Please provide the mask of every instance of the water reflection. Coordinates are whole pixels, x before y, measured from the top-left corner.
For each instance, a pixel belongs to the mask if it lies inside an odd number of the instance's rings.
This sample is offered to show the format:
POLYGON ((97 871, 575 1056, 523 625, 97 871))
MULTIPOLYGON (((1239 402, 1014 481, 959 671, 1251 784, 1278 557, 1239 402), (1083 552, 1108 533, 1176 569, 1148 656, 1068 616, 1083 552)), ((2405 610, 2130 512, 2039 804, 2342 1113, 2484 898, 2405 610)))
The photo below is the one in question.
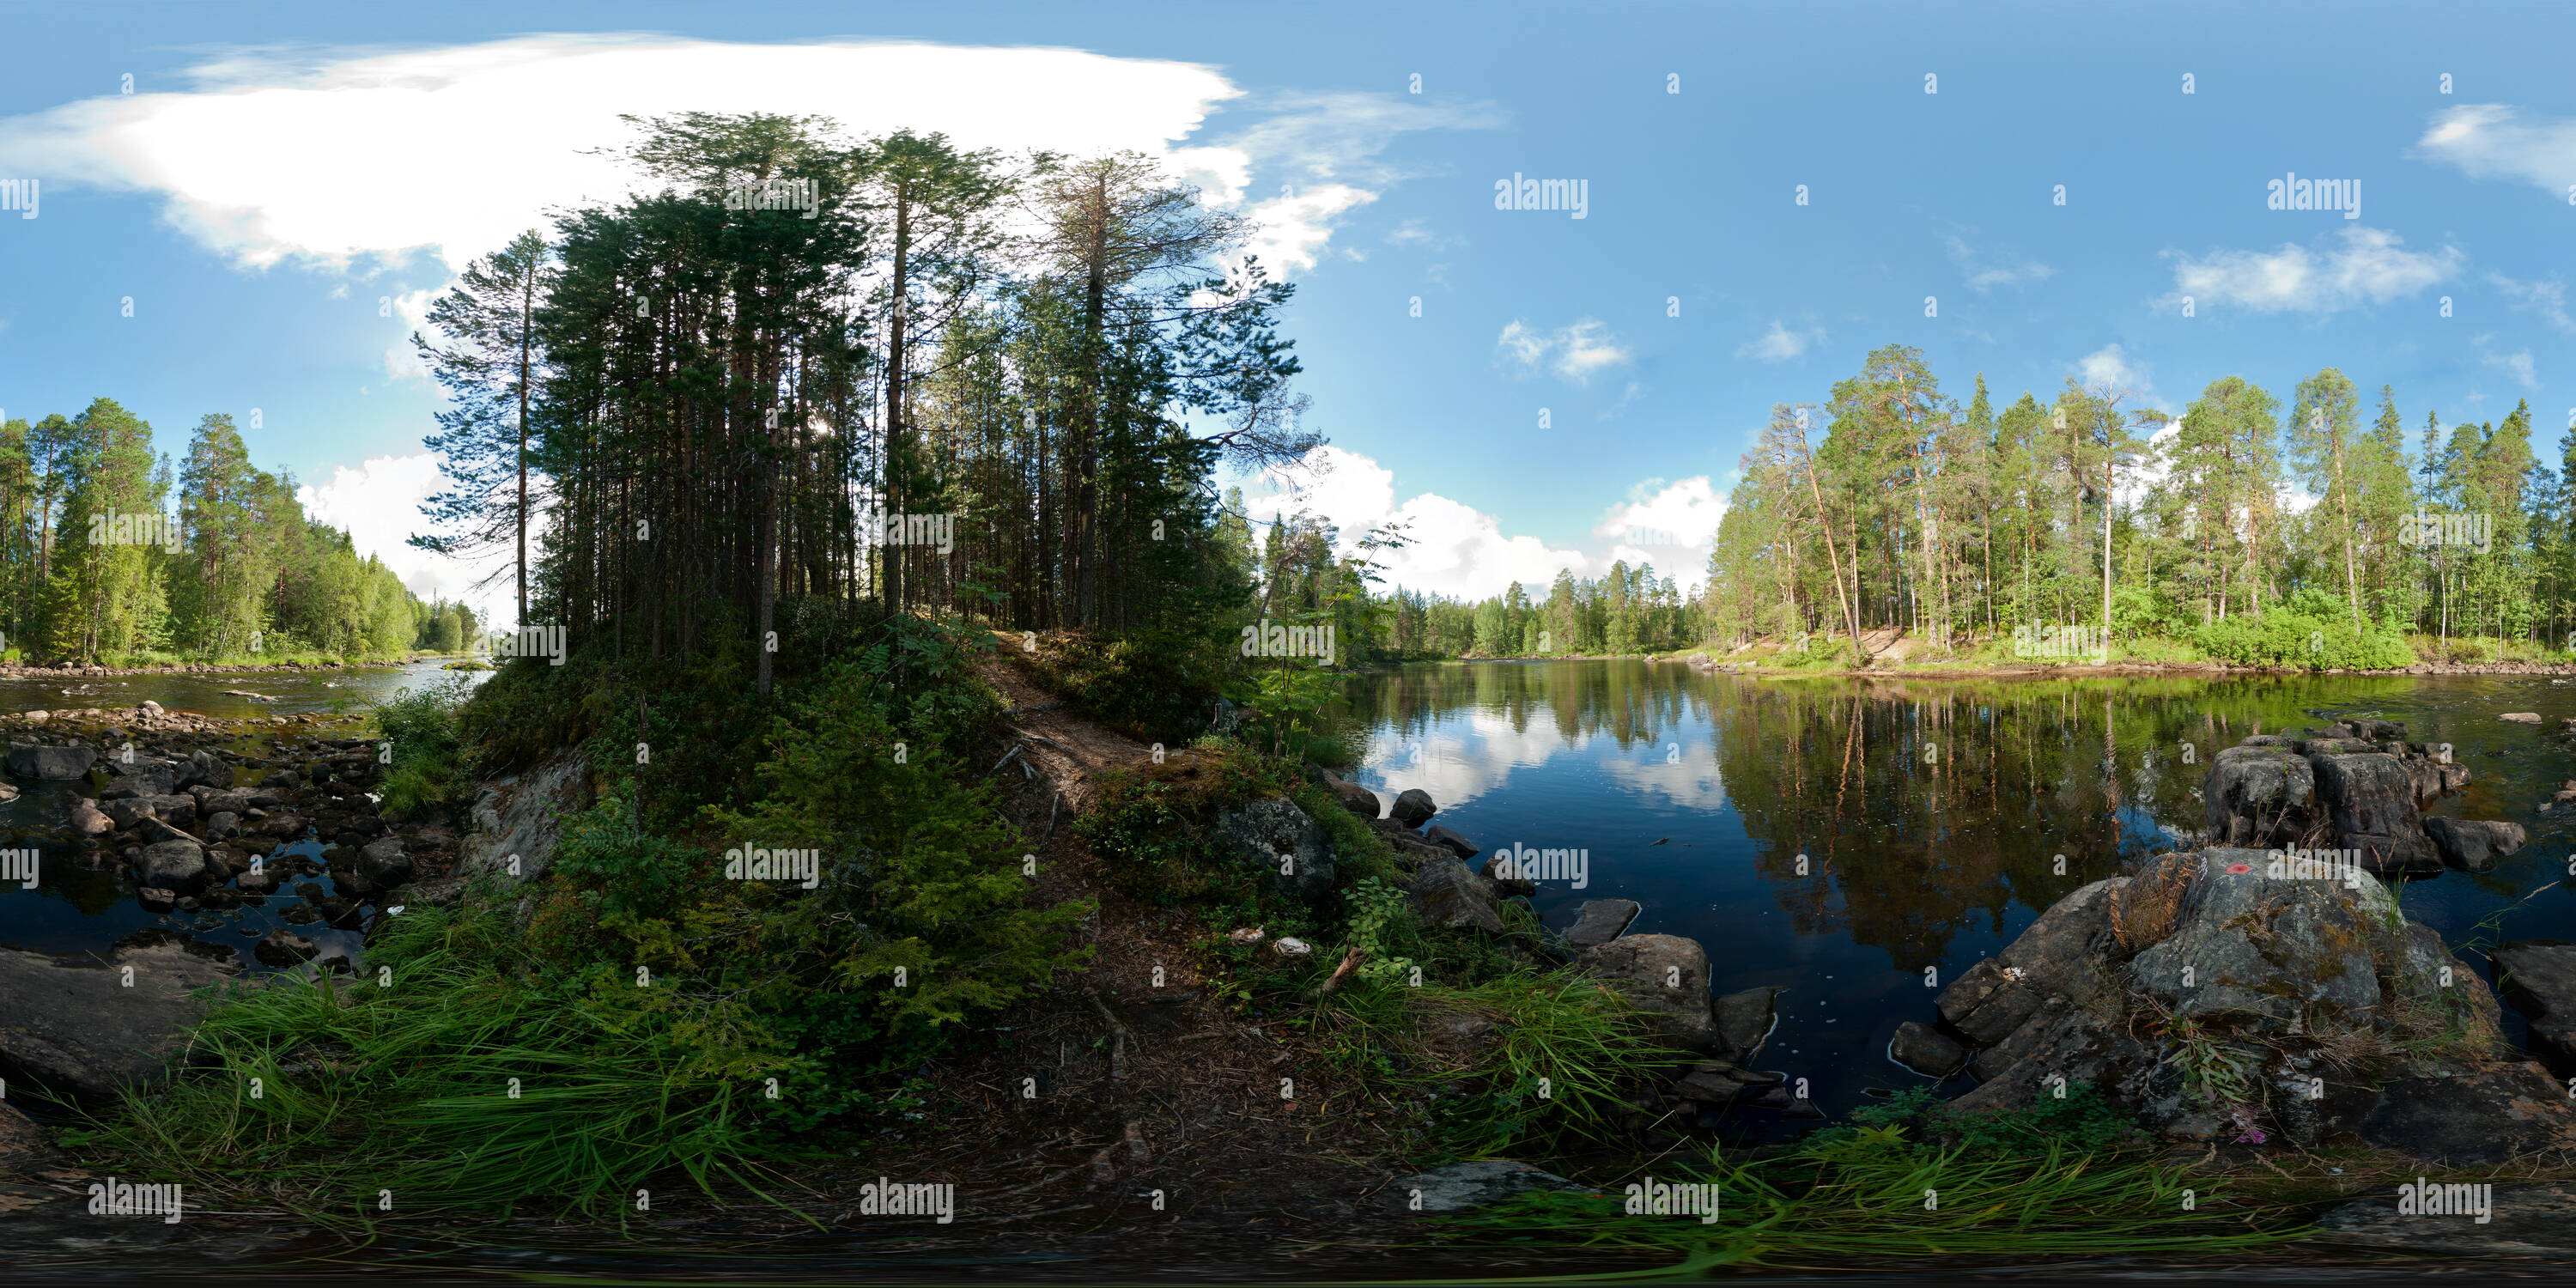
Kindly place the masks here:
MULTIPOLYGON (((2008 942, 2041 908, 2143 855, 2179 845, 2204 823, 2200 790, 2212 754, 2248 735, 2358 713, 2408 722, 2413 738, 2457 741, 2480 777, 2467 794, 2427 807, 2431 813, 2515 819, 2533 827, 2535 843, 2494 873, 2417 883, 2404 893, 2407 910, 2453 939, 2553 876, 2566 854, 2565 826, 2531 811, 2575 766, 2563 745, 2493 717, 2507 708, 2576 715, 2576 692, 2521 677, 2128 677, 2082 680, 1752 680, 1636 661, 1422 664, 1364 676, 1349 687, 1347 711, 1369 734, 1358 778, 1385 794, 1419 786, 1442 806, 1439 819, 1491 851, 1516 844, 1589 850, 1588 885, 1543 882, 1536 903, 1550 926, 1568 923, 1583 899, 1617 895, 1646 906, 1635 930, 1689 935, 1709 947, 1717 989, 1786 984, 1794 994, 1774 1050, 1879 1074, 1884 1041, 1898 1021, 1929 1016, 1925 968, 1945 979, 2008 942)), ((2562 889, 2505 916, 2505 935, 2567 934, 2576 917, 2562 889)))

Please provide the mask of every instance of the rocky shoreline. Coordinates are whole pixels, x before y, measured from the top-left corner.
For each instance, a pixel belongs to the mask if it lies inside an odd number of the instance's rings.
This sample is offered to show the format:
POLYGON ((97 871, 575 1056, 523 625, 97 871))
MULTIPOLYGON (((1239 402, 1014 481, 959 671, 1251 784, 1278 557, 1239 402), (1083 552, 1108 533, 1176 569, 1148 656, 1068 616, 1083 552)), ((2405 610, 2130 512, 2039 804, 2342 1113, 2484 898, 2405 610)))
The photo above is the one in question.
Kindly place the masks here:
POLYGON ((307 663, 289 662, 259 664, 179 663, 132 667, 113 667, 67 663, 56 665, 0 662, 0 680, 19 679, 43 680, 70 677, 152 676, 331 671, 404 665, 444 654, 419 653, 396 658, 352 662, 334 661, 307 663))

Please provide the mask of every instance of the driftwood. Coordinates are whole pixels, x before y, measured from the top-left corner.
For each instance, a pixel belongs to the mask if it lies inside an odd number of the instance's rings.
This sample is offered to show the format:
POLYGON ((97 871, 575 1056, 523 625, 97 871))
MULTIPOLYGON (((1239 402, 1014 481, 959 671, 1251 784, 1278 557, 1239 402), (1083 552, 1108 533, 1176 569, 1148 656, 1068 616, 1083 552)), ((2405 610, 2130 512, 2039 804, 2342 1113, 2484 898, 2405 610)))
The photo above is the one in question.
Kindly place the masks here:
POLYGON ((1365 950, 1357 945, 1348 950, 1335 970, 1314 992, 1313 999, 1319 1000, 1339 990, 1365 957, 1365 950))

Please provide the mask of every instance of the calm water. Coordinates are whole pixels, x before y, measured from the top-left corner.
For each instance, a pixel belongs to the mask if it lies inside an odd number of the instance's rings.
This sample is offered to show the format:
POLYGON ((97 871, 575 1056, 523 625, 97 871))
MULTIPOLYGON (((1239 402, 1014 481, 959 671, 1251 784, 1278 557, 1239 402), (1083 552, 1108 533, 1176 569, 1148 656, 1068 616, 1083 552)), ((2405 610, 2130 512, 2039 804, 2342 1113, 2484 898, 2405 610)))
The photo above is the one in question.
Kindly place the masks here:
MULTIPOLYGON (((296 927, 279 916, 302 900, 284 894, 222 912, 155 914, 137 903, 130 866, 110 852, 94 867, 84 861, 68 825, 74 799, 95 793, 89 783, 24 783, 18 800, 0 805, 0 842, 40 851, 39 880, 32 890, 15 881, 0 884, 0 946, 63 954, 98 952, 134 931, 157 927, 237 949, 243 966, 254 972, 266 970, 249 953, 257 937, 282 924, 315 941, 323 958, 342 953, 358 961, 361 932, 337 930, 319 922, 296 927)), ((489 672, 445 672, 439 659, 397 666, 329 671, 213 675, 145 675, 0 681, 0 711, 132 708, 148 698, 174 710, 221 717, 359 711, 407 689, 457 675, 479 683, 489 672), (277 696, 275 703, 222 695, 226 688, 277 696)), ((320 842, 268 843, 267 855, 319 857, 320 842)), ((277 732, 298 744, 314 733, 302 726, 287 726, 277 732)), ((254 734, 234 745, 243 750, 261 750, 267 739, 254 734)), ((336 892, 336 883, 326 874, 296 879, 310 881, 336 892)))
POLYGON ((1934 1019, 1927 967, 1944 983, 2004 946, 2054 900, 2146 854, 2173 848, 2204 821, 2198 792, 2213 753, 2247 735, 2362 714, 2405 722, 2413 740, 2453 742, 2476 776, 2467 791, 2426 805, 2427 814, 2517 820, 2532 842, 2488 875, 2450 873, 2403 888, 2408 917, 2439 929, 2449 942, 2576 935, 2576 902, 2563 884, 2515 908, 2523 896, 2564 876, 2576 811, 2554 821, 2533 807, 2576 771, 2576 757, 2552 735, 2561 715, 2576 715, 2576 689, 2529 677, 2363 677, 1981 681, 1751 680, 1635 661, 1425 664, 1356 679, 1347 702, 1369 737, 1358 779, 1383 794, 1420 787, 1441 806, 1438 819, 1492 852, 1513 845, 1588 850, 1588 888, 1544 881, 1535 902, 1547 926, 1566 927, 1585 898, 1626 897, 1644 905, 1632 932, 1688 935, 1708 948, 1716 992, 1785 984, 1780 1025, 1758 1064, 1807 1078, 1828 1111, 1848 1109, 1865 1091, 1922 1081, 1884 1057, 1899 1022, 1934 1019), (2497 712, 2529 710, 2545 717, 2540 729, 2498 721, 2497 712))

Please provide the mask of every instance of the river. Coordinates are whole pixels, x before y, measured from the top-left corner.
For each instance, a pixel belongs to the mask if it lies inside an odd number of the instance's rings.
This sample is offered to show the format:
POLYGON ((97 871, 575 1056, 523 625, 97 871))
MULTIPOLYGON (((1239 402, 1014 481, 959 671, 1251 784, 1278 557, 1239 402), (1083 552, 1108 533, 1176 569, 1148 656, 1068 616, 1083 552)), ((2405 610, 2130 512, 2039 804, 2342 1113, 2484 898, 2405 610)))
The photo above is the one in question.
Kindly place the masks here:
MULTIPOLYGON (((1632 660, 1418 664, 1371 673, 1351 681, 1343 710, 1367 732, 1357 780, 1383 795, 1420 787, 1441 807, 1437 819, 1492 852, 1515 846, 1586 851, 1586 888, 1545 880, 1534 902, 1546 926, 1563 929, 1586 898, 1627 897, 1644 906, 1630 932, 1687 935, 1708 948, 1715 993, 1784 984, 1778 1028, 1757 1064, 1801 1078, 1837 1118, 1866 1095, 1923 1083, 1884 1055, 1898 1023, 1932 1019, 1935 987, 2003 948, 2054 900, 2147 854, 2178 847, 2204 822, 2199 790, 2214 752, 2245 737, 2357 714, 2404 722, 2412 740, 2452 742, 2475 776, 2465 791, 2425 804, 2426 814, 2522 822, 2532 840, 2490 873, 2416 880, 2400 892, 2405 912, 2452 943, 2576 935, 2576 904, 2565 885, 2523 897, 2566 876, 2576 805, 2551 817, 2534 809, 2576 771, 2576 756, 2555 735, 2560 715, 2576 715, 2576 690, 2541 677, 2110 677, 2094 679, 1755 679, 1632 660), (2503 711, 2538 711, 2540 727, 2500 721, 2503 711)), ((2520 1019, 2507 1010, 2508 1036, 2520 1043, 2520 1019)))

